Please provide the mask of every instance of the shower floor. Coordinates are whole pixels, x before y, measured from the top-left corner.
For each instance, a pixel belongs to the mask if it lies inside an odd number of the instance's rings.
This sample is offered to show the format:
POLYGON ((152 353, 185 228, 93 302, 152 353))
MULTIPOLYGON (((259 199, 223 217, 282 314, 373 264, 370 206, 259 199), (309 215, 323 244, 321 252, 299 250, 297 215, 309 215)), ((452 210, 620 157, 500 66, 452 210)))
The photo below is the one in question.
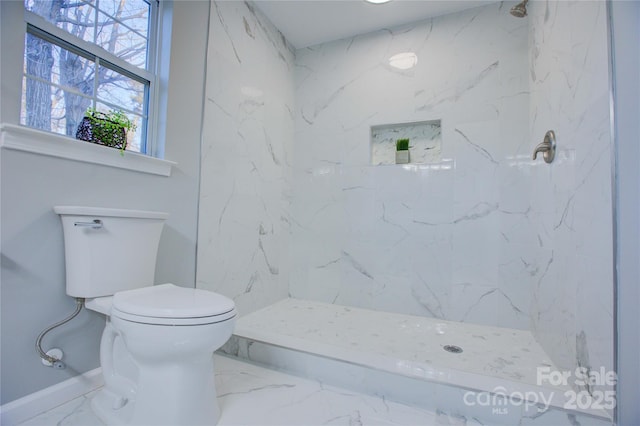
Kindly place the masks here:
POLYGON ((238 336, 314 353, 321 351, 335 358, 340 358, 414 376, 430 376, 429 372, 435 365, 440 370, 459 371, 532 385, 536 385, 536 373, 538 366, 556 369, 529 331, 476 325, 430 318, 383 312, 289 298, 281 301, 239 319, 234 333, 238 336), (443 348, 448 345, 461 347, 462 353, 450 353, 443 348), (398 361, 404 362, 398 372, 398 361))
MULTIPOLYGON (((242 317, 238 321, 235 328, 236 346, 226 350, 240 357, 277 368, 308 376, 337 385, 362 382, 361 389, 414 405, 446 393, 449 400, 458 400, 457 412, 472 400, 464 391, 481 392, 511 396, 516 395, 540 404, 542 395, 550 402, 549 407, 563 409, 566 399, 565 392, 571 389, 567 386, 552 386, 547 383, 538 384, 538 368, 548 371, 558 371, 529 331, 486 326, 384 312, 289 298, 242 317), (448 345, 458 346, 463 352, 452 353, 445 350, 448 345), (431 387, 424 391, 424 383, 431 387)), ((583 412, 602 417, 601 412, 583 412)))

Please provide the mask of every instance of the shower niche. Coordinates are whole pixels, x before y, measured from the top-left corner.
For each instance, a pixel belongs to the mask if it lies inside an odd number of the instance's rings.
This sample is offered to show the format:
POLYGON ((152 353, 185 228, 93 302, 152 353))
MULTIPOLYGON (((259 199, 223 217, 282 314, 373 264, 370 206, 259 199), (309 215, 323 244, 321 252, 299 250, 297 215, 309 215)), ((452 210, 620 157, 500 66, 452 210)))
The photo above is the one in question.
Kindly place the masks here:
POLYGON ((385 165, 396 164, 396 141, 399 139, 409 139, 409 164, 421 164, 437 162, 441 160, 442 143, 441 120, 430 120, 417 122, 388 124, 371 126, 370 140, 371 146, 371 165, 385 165))

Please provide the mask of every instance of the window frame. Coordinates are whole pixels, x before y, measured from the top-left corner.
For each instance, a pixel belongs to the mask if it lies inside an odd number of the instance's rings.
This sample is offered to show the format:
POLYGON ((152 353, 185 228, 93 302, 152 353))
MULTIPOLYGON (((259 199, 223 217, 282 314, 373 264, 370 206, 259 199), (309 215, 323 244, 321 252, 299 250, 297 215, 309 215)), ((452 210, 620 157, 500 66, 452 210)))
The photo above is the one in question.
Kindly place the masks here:
MULTIPOLYGON (((160 33, 162 10, 162 2, 158 0, 147 0, 150 6, 147 53, 147 68, 140 68, 130 64, 95 44, 79 38, 58 27, 35 13, 30 11, 22 4, 25 25, 24 35, 30 33, 36 36, 81 56, 87 57, 96 63, 108 63, 107 68, 123 74, 135 80, 149 82, 148 90, 146 90, 146 113, 147 123, 146 128, 142 129, 140 152, 139 154, 158 158, 163 151, 162 147, 158 146, 159 127, 159 105, 161 96, 159 84, 159 75, 160 33)), ((23 69, 21 72, 23 79, 28 78, 23 69)), ((22 59, 24 65, 24 43, 22 59)), ((48 132, 54 134, 60 134, 53 132, 48 132)))

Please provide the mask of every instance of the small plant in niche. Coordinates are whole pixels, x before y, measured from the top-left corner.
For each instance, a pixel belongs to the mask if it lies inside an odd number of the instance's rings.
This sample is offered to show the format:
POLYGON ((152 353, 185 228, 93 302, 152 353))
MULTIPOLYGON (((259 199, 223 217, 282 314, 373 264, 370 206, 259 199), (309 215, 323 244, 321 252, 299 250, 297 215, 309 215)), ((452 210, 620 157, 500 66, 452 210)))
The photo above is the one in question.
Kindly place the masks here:
POLYGON ((396 142, 396 150, 399 151, 408 151, 409 149, 409 145, 410 139, 406 138, 402 138, 404 139, 397 139, 396 142))
POLYGON ((410 139, 406 138, 396 139, 396 164, 406 164, 410 162, 409 153, 409 145, 410 139))
POLYGON ((123 111, 112 110, 107 113, 99 111, 94 108, 88 108, 84 117, 78 127, 76 134, 76 139, 82 140, 102 145, 119 149, 122 156, 127 146, 127 131, 135 131, 136 126, 123 111))

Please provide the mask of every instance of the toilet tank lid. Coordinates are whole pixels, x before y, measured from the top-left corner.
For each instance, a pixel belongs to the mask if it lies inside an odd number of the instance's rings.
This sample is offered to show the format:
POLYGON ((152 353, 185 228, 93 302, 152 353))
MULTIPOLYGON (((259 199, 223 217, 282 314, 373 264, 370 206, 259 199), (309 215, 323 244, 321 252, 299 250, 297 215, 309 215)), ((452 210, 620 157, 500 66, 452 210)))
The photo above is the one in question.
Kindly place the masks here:
POLYGON ((180 287, 173 284, 165 284, 152 286, 116 293, 113 299, 113 308, 118 311, 139 316, 143 316, 159 318, 187 318, 208 317, 225 314, 235 309, 235 303, 231 299, 216 293, 200 289, 180 287))
POLYGON ((53 211, 59 215, 89 216, 102 217, 120 217, 135 218, 158 219, 167 219, 170 214, 163 212, 141 210, 121 209, 99 207, 77 206, 54 206, 53 211))

